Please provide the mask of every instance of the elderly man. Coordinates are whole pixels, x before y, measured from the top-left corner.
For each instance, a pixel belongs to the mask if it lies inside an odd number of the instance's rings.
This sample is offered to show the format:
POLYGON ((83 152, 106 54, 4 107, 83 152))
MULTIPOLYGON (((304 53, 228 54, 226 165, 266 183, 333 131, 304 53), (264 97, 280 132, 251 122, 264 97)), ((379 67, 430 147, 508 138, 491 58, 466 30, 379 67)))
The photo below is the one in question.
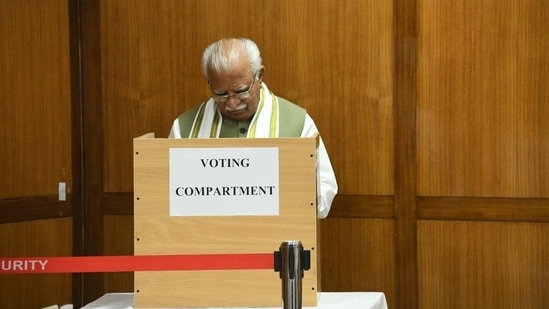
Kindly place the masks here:
MULTIPOLYGON (((202 71, 208 82, 212 93, 210 99, 182 114, 174 121, 169 137, 174 138, 206 138, 303 137, 311 137, 318 133, 318 129, 311 118, 304 109, 272 93, 263 81, 265 69, 257 45, 251 40, 244 38, 226 38, 213 43, 205 49, 202 59, 202 71)), ((318 208, 318 218, 324 218, 328 215, 333 199, 337 193, 338 188, 334 172, 328 154, 320 137, 318 152, 318 179, 319 185, 318 208)))

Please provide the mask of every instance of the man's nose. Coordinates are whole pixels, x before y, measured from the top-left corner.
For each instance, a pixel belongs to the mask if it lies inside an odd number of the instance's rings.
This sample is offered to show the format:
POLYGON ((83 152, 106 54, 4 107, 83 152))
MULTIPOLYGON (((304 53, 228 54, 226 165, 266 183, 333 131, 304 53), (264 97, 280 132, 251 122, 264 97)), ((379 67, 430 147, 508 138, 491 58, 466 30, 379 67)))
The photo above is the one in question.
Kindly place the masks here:
POLYGON ((228 99, 226 103, 226 104, 232 107, 236 107, 239 103, 240 101, 236 96, 232 95, 230 95, 229 97, 228 95, 228 99))

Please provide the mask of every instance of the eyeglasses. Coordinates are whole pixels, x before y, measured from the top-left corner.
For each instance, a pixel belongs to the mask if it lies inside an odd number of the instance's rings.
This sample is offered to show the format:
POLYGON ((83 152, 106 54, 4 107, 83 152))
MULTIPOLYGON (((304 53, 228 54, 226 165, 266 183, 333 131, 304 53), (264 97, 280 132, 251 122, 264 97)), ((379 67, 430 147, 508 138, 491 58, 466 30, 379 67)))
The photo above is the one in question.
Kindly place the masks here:
POLYGON ((211 96, 214 101, 219 103, 223 103, 228 102, 230 98, 234 98, 240 100, 246 99, 246 98, 250 97, 251 91, 256 79, 254 75, 254 78, 251 84, 246 90, 238 91, 231 95, 219 95, 214 93, 211 96))

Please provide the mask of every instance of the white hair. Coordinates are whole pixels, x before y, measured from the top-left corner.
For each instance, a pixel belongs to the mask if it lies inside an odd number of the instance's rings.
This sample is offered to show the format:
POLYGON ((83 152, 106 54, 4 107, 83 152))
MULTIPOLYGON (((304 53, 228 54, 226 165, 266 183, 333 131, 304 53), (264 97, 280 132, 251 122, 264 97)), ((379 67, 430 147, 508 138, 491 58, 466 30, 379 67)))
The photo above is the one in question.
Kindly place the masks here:
POLYGON ((221 72, 229 70, 233 64, 234 61, 239 58, 240 55, 244 55, 248 61, 251 72, 257 79, 256 75, 262 64, 262 60, 258 46, 252 40, 245 38, 225 38, 211 44, 204 50, 202 58, 202 71, 204 76, 208 79, 208 70, 211 69, 217 72, 221 72))

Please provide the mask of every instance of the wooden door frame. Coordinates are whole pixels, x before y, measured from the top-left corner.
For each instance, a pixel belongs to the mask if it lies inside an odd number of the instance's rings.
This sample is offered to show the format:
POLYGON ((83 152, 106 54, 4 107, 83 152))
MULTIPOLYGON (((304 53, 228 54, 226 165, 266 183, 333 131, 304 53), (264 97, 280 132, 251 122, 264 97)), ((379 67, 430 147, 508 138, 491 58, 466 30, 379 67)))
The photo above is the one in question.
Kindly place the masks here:
MULTIPOLYGON (((100 4, 98 0, 81 1, 77 0, 69 0, 70 28, 70 49, 72 105, 72 153, 74 190, 72 195, 73 215, 73 256, 87 256, 102 255, 104 240, 102 204, 103 190, 103 144, 102 111, 101 64, 100 41, 100 4)), ((103 295, 103 273, 74 273, 73 278, 73 304, 77 309, 103 295)))

